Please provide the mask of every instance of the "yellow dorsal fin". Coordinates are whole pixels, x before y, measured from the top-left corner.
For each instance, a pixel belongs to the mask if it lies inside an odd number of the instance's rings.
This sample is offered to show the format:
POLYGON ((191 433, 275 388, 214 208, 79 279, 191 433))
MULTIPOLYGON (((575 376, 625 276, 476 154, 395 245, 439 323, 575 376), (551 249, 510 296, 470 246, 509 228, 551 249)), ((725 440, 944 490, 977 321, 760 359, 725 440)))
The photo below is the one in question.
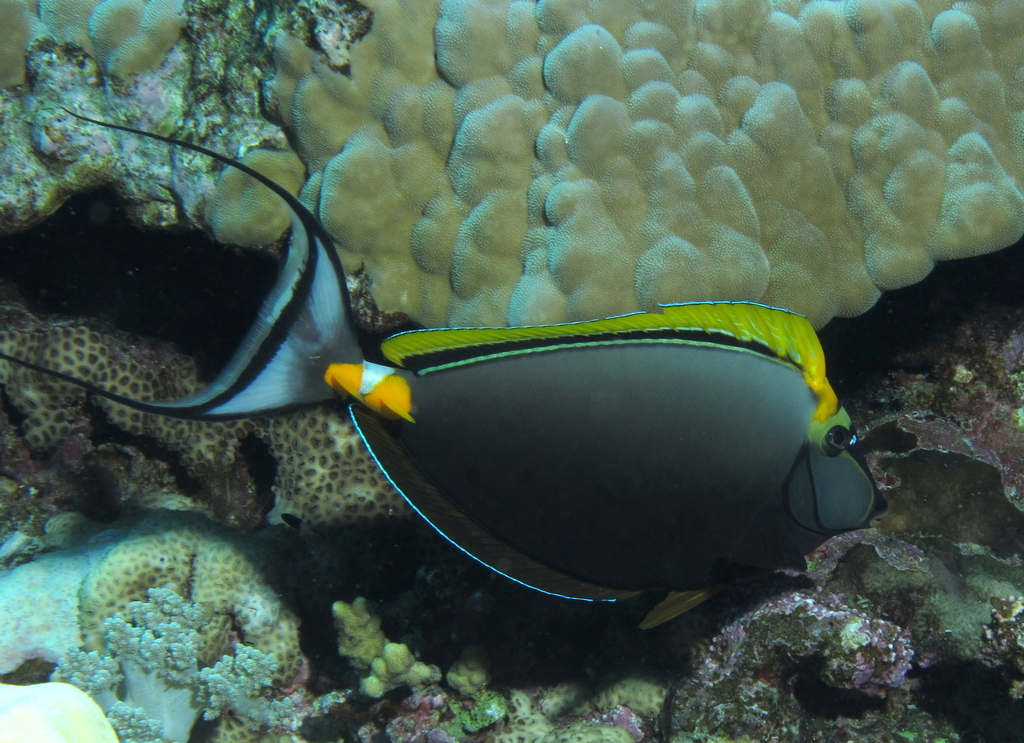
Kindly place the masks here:
POLYGON ((814 329, 805 317, 785 310, 747 302, 700 302, 663 306, 661 313, 637 313, 598 320, 550 325, 503 328, 475 328, 414 331, 393 336, 383 343, 382 352, 393 364, 404 365, 406 361, 423 355, 520 342, 583 339, 592 336, 673 330, 719 334, 744 342, 760 345, 778 357, 790 361, 802 371, 806 382, 818 397, 819 404, 814 416, 817 421, 825 421, 838 410, 838 401, 826 378, 823 351, 814 329))

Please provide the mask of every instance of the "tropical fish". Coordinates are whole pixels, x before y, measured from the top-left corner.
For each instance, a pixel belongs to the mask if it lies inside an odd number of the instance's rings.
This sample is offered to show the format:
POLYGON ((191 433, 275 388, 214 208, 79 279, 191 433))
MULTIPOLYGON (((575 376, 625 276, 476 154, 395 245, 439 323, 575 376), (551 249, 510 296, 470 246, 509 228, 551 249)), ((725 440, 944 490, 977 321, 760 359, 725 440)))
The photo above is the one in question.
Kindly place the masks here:
POLYGON ((77 384, 94 393, 145 412, 202 421, 260 416, 348 394, 355 426, 381 469, 417 512, 457 547, 499 573, 537 590, 579 600, 616 600, 654 589, 670 592, 641 625, 650 627, 696 605, 736 578, 761 569, 806 569, 805 556, 835 534, 867 526, 886 509, 862 457, 851 420, 826 378, 822 348, 808 320, 787 310, 746 302, 687 303, 600 320, 532 327, 417 330, 386 338, 380 349, 393 366, 366 362, 352 326, 343 269, 328 233, 295 196, 246 165, 200 146, 79 116, 82 120, 198 151, 249 174, 279 195, 291 210, 292 236, 287 259, 254 324, 225 368, 207 388, 182 400, 144 403, 2 353, 1 358, 77 384))

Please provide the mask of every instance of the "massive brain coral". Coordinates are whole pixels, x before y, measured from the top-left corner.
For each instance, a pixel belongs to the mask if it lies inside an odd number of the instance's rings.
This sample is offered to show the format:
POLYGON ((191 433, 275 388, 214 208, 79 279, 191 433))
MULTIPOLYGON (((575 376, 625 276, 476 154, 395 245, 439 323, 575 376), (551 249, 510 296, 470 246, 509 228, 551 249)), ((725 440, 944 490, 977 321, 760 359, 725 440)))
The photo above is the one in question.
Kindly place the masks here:
POLYGON ((1024 1, 824 0, 366 0, 374 14, 371 31, 351 47, 349 76, 295 36, 280 32, 275 39, 276 78, 268 85, 271 106, 294 134, 300 156, 320 188, 319 212, 350 268, 365 264, 381 309, 404 312, 424 324, 522 324, 606 316, 682 300, 747 299, 793 308, 821 325, 834 316, 863 313, 882 291, 917 282, 940 260, 981 254, 1013 243, 1024 231, 1024 200, 1017 180, 1024 176, 1024 1))

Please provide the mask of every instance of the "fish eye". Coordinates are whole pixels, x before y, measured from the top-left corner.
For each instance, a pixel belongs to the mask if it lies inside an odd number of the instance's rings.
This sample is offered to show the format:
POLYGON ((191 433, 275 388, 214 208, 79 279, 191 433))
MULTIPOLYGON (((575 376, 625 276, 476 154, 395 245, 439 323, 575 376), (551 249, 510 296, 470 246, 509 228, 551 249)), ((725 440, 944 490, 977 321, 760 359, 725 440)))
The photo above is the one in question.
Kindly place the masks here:
POLYGON ((836 425, 829 429, 824 436, 822 447, 826 455, 833 457, 838 455, 852 443, 852 438, 850 429, 840 425, 836 425))

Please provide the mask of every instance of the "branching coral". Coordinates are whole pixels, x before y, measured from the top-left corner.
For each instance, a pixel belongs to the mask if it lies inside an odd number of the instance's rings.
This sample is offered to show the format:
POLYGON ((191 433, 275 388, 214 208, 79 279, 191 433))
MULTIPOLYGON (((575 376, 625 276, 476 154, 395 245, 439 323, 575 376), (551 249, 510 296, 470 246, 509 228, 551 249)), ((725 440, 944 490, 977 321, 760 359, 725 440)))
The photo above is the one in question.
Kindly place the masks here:
POLYGON ((366 600, 360 596, 351 605, 341 601, 335 603, 332 608, 336 628, 338 632, 338 653, 349 658, 356 668, 367 671, 360 683, 361 690, 370 697, 380 697, 390 690, 404 685, 419 687, 440 681, 440 673, 437 668, 418 661, 406 645, 387 641, 380 628, 380 619, 370 613, 366 600))

